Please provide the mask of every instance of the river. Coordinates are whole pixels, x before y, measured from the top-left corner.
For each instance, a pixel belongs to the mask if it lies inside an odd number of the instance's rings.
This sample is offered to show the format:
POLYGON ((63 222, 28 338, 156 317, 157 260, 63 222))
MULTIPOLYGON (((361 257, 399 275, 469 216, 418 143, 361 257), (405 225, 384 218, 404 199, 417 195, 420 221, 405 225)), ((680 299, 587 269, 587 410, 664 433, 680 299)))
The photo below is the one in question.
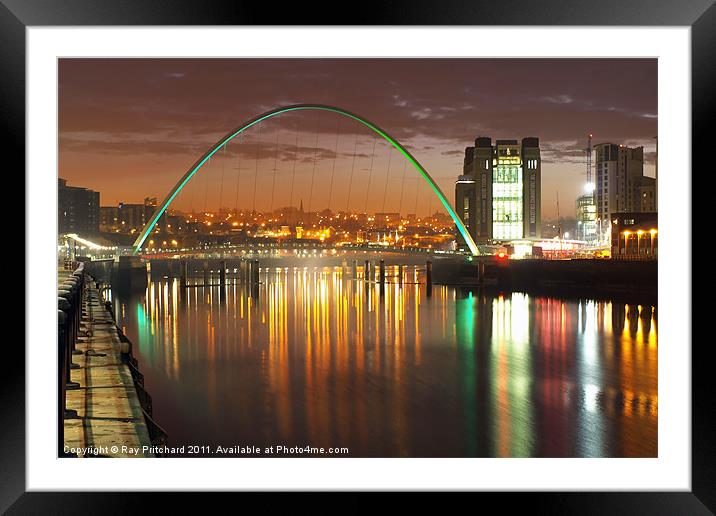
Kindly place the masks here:
POLYGON ((339 267, 295 267, 262 269, 259 290, 252 292, 240 284, 180 289, 178 280, 153 279, 145 291, 131 294, 112 293, 118 323, 131 341, 153 403, 155 420, 168 432, 170 446, 185 448, 181 456, 243 456, 243 447, 287 447, 273 456, 407 457, 653 457, 657 455, 657 324, 655 307, 590 299, 565 299, 437 285, 427 289, 422 272, 410 265, 400 283, 397 268, 388 267, 388 282, 384 287, 355 278, 339 267), (324 448, 324 453, 303 449, 307 447, 324 448), (218 446, 236 448, 215 453, 218 446))

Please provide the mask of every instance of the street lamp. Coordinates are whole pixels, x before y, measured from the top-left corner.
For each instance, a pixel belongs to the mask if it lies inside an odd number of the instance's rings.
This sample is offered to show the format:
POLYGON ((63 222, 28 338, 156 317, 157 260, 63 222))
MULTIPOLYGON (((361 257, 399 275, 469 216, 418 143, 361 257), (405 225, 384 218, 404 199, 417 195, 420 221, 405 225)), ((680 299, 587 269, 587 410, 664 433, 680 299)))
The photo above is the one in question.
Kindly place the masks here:
POLYGON ((654 239, 655 235, 659 232, 655 229, 651 229, 649 232, 650 236, 650 253, 653 257, 654 251, 654 239))
POLYGON ((640 255, 640 244, 641 234, 642 236, 644 232, 643 230, 639 230, 635 233, 637 233, 637 255, 640 255))

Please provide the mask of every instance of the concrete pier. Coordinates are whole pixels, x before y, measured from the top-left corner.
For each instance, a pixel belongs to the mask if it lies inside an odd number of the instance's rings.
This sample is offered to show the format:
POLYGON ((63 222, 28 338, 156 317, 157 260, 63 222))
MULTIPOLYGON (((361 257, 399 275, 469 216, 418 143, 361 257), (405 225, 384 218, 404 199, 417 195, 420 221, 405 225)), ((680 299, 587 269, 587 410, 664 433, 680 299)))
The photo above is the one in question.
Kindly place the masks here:
POLYGON ((147 268, 146 264, 137 256, 120 256, 117 266, 116 286, 123 289, 144 289, 148 285, 147 268))
POLYGON ((204 260, 203 265, 203 282, 206 287, 210 284, 210 279, 209 262, 208 260, 204 260))
POLYGON ((180 287, 184 288, 187 286, 188 266, 187 262, 186 260, 182 260, 180 264, 180 287))
MULTIPOLYGON (((88 284, 76 347, 83 354, 73 357, 80 367, 71 371, 71 381, 79 384, 79 389, 66 391, 66 409, 76 411, 76 417, 64 420, 64 445, 73 448, 90 448, 101 449, 101 456, 118 457, 153 457, 150 451, 142 451, 142 447, 151 447, 151 440, 132 375, 127 364, 122 360, 122 348, 127 344, 122 342, 110 313, 106 309, 94 282, 88 280, 88 284), (123 445, 133 450, 138 449, 137 454, 122 450, 123 445)), ((58 279, 71 275, 71 271, 60 270, 58 274, 58 279)))
POLYGON ((640 301, 654 301, 658 293, 658 262, 654 260, 642 261, 629 261, 597 259, 547 260, 503 260, 485 259, 480 278, 483 284, 492 284, 504 289, 531 292, 548 292, 563 295, 568 294, 573 295, 608 296, 621 295, 640 301))
POLYGON ((426 294, 429 298, 432 294, 433 281, 432 272, 432 261, 428 260, 426 263, 426 294))
POLYGON ((224 286, 240 282, 248 284, 258 281, 258 274, 253 270, 259 266, 254 263, 259 261, 254 259, 225 257, 220 258, 190 257, 183 257, 179 259, 165 258, 152 258, 149 262, 151 280, 177 279, 181 288, 224 286))
POLYGON ((250 282, 255 285, 258 285, 260 276, 259 273, 260 272, 259 265, 259 260, 251 260, 250 263, 251 274, 250 278, 250 282))
POLYGON ((220 285, 225 287, 226 283, 226 261, 222 259, 219 263, 220 271, 220 285))

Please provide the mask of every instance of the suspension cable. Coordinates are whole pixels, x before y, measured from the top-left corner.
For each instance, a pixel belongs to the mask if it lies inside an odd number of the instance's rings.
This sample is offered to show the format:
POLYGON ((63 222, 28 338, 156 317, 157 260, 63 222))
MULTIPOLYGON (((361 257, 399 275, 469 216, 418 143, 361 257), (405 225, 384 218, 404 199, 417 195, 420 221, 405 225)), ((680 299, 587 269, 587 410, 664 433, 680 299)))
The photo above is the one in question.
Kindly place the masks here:
MULTIPOLYGON (((220 217, 221 215, 222 206, 223 200, 223 187, 224 183, 225 165, 225 159, 221 159, 221 176, 219 194, 219 200, 218 213, 220 217)), ((223 148, 225 155, 226 148, 225 144, 223 148)))
POLYGON ((386 181, 384 190, 384 194, 382 208, 382 212, 385 212, 385 207, 388 187, 390 170, 393 147, 392 144, 389 148, 389 155, 387 171, 386 176, 386 181))
POLYGON ((212 163, 211 157, 208 162, 208 167, 207 173, 204 174, 205 178, 205 188, 204 205, 203 214, 207 213, 208 203, 208 192, 209 172, 211 171, 213 162, 212 163))
POLYGON ((312 173, 309 195, 308 213, 311 213, 312 200, 313 192, 314 180, 317 162, 317 155, 319 136, 318 126, 316 132, 316 138, 314 148, 314 155, 312 173))
POLYGON ((256 152, 255 167, 255 178, 253 190, 252 217, 255 213, 256 195, 257 190, 258 172, 259 165, 260 143, 261 132, 262 128, 262 124, 260 122, 258 125, 258 132, 256 152))
POLYGON ((191 192, 190 203, 190 207, 192 215, 194 215, 194 200, 198 186, 193 186, 195 187, 190 188, 191 192))
POLYGON ((402 214, 402 206, 404 189, 407 170, 407 160, 404 160, 403 175, 402 179, 400 195, 399 208, 399 214, 402 214))
POLYGON ((349 213, 350 206, 350 200, 352 188, 352 180, 354 172, 357 150, 357 146, 358 134, 356 134, 354 145, 354 150, 352 160, 351 172, 350 174, 349 183, 348 198, 346 208, 346 213, 349 213))
POLYGON ((338 153, 338 147, 340 135, 340 123, 342 118, 339 116, 336 132, 337 132, 336 136, 336 140, 334 152, 334 158, 331 173, 330 185, 329 190, 329 197, 328 206, 329 212, 331 209, 332 195, 335 169, 338 153))
POLYGON ((241 145, 243 137, 243 133, 239 134, 239 139, 237 153, 237 168, 236 166, 237 174, 236 193, 235 200, 235 204, 234 215, 237 216, 238 212, 238 204, 240 188, 241 170, 241 145))
POLYGON ((274 151, 274 163, 273 172, 272 189, 270 207, 270 215, 273 211, 275 187, 277 171, 277 166, 278 148, 279 138, 280 124, 276 134, 276 139, 274 151))
POLYGON ((419 196, 420 190, 420 185, 418 180, 416 178, 416 194, 415 201, 414 214, 417 220, 417 209, 419 196))
POLYGON ((364 212, 367 216, 367 207, 369 196, 370 187, 372 175, 373 166, 377 141, 375 138, 371 158, 368 182, 366 193, 366 197, 364 209, 364 212))
POLYGON ((294 187, 296 171, 296 167, 298 156, 299 127, 299 122, 297 119, 296 126, 296 134, 294 152, 294 157, 292 177, 291 183, 290 194, 290 202, 289 206, 293 207, 293 199, 294 187))

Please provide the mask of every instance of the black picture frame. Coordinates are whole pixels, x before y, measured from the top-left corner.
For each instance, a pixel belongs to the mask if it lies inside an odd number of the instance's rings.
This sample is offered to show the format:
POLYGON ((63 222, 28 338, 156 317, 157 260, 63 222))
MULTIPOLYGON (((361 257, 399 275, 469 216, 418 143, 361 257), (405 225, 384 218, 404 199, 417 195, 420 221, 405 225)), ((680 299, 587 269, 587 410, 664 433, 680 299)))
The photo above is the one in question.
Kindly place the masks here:
MULTIPOLYGON (((692 170, 712 171, 711 154, 696 149, 710 149, 709 128, 715 115, 716 39, 716 6, 712 0, 603 0, 599 2, 584 0, 520 0, 445 2, 415 0, 407 2, 388 1, 366 5, 327 5, 298 3, 274 5, 259 2, 107 0, 0 0, 0 75, 2 87, 0 124, 4 125, 6 154, 19 158, 15 170, 25 167, 25 29, 32 26, 143 25, 468 25, 691 26, 692 120, 692 170)), ((480 495, 492 498, 507 510, 526 503, 536 512, 595 514, 610 512, 656 514, 710 514, 716 512, 716 427, 714 423, 716 404, 710 380, 712 366, 708 358, 708 341, 692 346, 692 492, 488 493, 480 495)), ((13 367, 5 367, 2 388, 2 409, 0 471, 0 510, 13 514, 116 514, 147 509, 146 495, 111 493, 25 493, 25 351, 19 345, 6 342, 3 359, 13 367)), ((190 510, 195 499, 176 493, 158 494, 163 504, 181 504, 185 511, 190 510)), ((691 321, 684 321, 684 348, 691 344, 691 321)), ((117 479, 117 489, 122 490, 121 479, 117 479)), ((690 172, 685 163, 684 178, 690 172)))

